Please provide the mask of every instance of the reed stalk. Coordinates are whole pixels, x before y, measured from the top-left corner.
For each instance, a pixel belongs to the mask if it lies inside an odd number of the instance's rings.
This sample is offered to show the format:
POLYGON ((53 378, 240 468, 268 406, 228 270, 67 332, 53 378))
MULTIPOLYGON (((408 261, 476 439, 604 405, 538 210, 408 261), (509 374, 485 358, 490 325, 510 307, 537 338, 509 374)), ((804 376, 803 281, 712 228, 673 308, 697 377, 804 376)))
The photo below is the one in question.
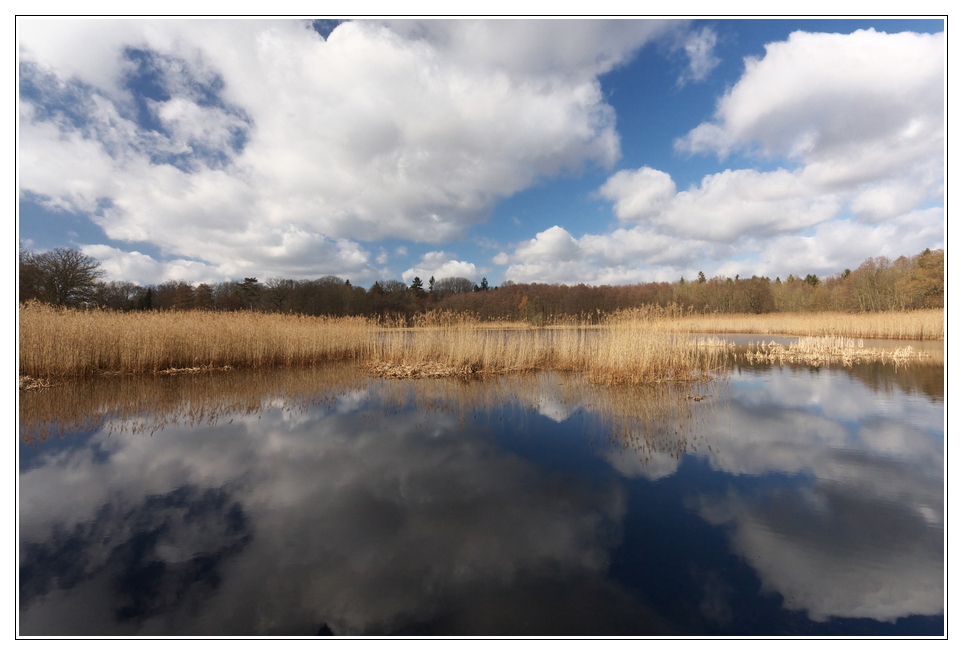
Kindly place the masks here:
POLYGON ((218 369, 313 365, 333 361, 351 361, 382 377, 440 377, 549 370, 585 372, 595 382, 614 384, 705 380, 722 368, 731 348, 722 341, 695 337, 697 332, 797 333, 816 337, 829 331, 833 336, 927 338, 942 334, 942 311, 873 315, 875 324, 866 315, 826 314, 745 316, 691 316, 677 308, 646 307, 595 318, 596 325, 586 326, 584 322, 539 329, 521 324, 483 324, 474 315, 449 312, 426 313, 412 320, 380 321, 357 317, 315 317, 247 312, 225 313, 199 311, 122 313, 112 311, 61 309, 38 303, 20 305, 19 374, 37 380, 104 374, 174 373, 218 369))

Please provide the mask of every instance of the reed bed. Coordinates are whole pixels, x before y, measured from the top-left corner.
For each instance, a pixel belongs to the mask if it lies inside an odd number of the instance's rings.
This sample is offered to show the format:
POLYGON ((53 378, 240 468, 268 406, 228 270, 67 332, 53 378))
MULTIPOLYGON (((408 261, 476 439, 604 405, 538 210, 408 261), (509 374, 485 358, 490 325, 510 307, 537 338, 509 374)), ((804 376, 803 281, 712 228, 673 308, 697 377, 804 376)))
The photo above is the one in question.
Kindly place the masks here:
POLYGON ((585 371, 593 382, 612 384, 636 384, 660 381, 682 381, 705 380, 724 365, 725 349, 701 345, 688 336, 654 331, 649 324, 628 321, 593 329, 572 328, 533 330, 450 329, 445 328, 390 332, 382 335, 368 356, 365 367, 374 374, 392 378, 444 377, 454 375, 518 373, 538 370, 585 371))
POLYGON ((205 312, 201 311, 129 313, 59 309, 35 303, 20 306, 20 374, 37 378, 93 375, 99 373, 153 373, 181 369, 215 369, 227 366, 251 367, 314 364, 326 361, 354 358, 364 351, 378 327, 361 318, 319 318, 274 314, 205 312))
POLYGON ((35 303, 20 306, 20 375, 41 379, 113 373, 176 373, 238 367, 297 366, 337 360, 352 360, 378 375, 389 377, 430 377, 518 372, 546 369, 587 371, 595 381, 617 383, 705 379, 723 363, 718 349, 699 346, 689 336, 655 331, 650 316, 624 315, 599 328, 520 329, 519 325, 497 327, 454 315, 437 315, 415 328, 393 327, 361 318, 323 318, 260 313, 167 312, 128 313, 58 309, 35 303))
POLYGON ((690 333, 738 333, 804 336, 831 336, 864 339, 944 340, 944 311, 940 309, 898 312, 858 313, 831 312, 755 314, 731 314, 681 315, 652 318, 662 324, 662 329, 690 333))
POLYGON ((866 348, 863 341, 842 337, 804 337, 786 346, 776 343, 756 344, 747 349, 745 356, 751 363, 763 362, 768 363, 800 363, 816 366, 831 364, 840 364, 847 366, 869 361, 890 362, 899 365, 912 361, 927 359, 930 355, 911 346, 905 346, 892 349, 866 348))
POLYGON ((60 309, 32 302, 20 307, 20 375, 32 379, 21 388, 41 388, 57 378, 114 373, 178 374, 220 369, 310 365, 333 361, 352 361, 378 376, 393 378, 451 377, 550 370, 586 372, 593 382, 609 384, 639 384, 652 382, 706 380, 723 367, 733 348, 720 339, 695 338, 697 332, 747 332, 803 334, 810 336, 911 338, 942 335, 942 310, 894 315, 806 314, 733 317, 688 315, 678 308, 642 308, 602 317, 599 325, 572 324, 539 329, 515 323, 497 325, 479 322, 474 315, 438 312, 395 323, 355 317, 335 318, 246 312, 226 313, 196 311, 130 313, 60 309))

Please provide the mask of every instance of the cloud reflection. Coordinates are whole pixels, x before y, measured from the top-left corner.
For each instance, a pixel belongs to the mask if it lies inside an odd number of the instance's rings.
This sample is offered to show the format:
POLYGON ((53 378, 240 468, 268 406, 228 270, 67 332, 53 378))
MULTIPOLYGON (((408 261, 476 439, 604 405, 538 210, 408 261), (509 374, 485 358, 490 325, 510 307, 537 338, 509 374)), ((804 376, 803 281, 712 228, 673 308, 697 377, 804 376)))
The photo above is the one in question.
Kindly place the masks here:
POLYGON ((454 630, 502 632, 511 623, 492 615, 500 603, 526 614, 534 632, 565 633, 641 630, 652 617, 604 578, 610 550, 618 543, 626 501, 622 486, 559 478, 496 446, 486 428, 463 424, 453 414, 385 409, 358 400, 309 409, 295 419, 283 407, 267 407, 258 415, 236 415, 214 427, 173 424, 156 434, 97 431, 86 448, 50 451, 37 466, 21 474, 21 578, 40 581, 24 593, 21 621, 22 634, 238 634, 315 633, 324 622, 337 634, 373 634, 423 629, 439 620, 454 630), (158 500, 180 489, 223 496, 221 504, 245 518, 241 537, 230 532, 229 512, 205 521, 188 507, 171 519, 158 508, 158 500), (172 581, 176 563, 215 553, 207 586, 193 594, 193 583, 172 581), (67 533, 87 535, 69 555, 77 574, 70 581, 50 568, 50 553, 63 548, 67 533), (150 542, 133 565, 118 554, 145 528, 150 542), (597 609, 583 605, 580 594, 599 603, 597 609), (158 578, 139 587, 137 575, 158 578), (115 560, 126 562, 126 569, 106 565, 115 560), (95 445, 110 455, 94 458, 95 445), (105 610, 91 616, 91 604, 105 610), (485 596, 498 603, 478 605, 485 596))
MULTIPOLYGON (((684 466, 701 465, 705 473, 684 469, 689 508, 728 533, 731 550, 756 570, 764 592, 780 594, 783 606, 820 622, 835 616, 883 620, 943 613, 943 404, 899 385, 868 386, 843 371, 778 368, 735 371, 729 382, 703 390, 591 387, 576 377, 546 374, 466 382, 454 380, 375 381, 336 367, 169 380, 106 380, 21 398, 21 448, 20 517, 21 634, 314 634, 325 623, 336 634, 667 634, 674 630, 608 577, 609 557, 622 541, 623 522, 640 486, 668 483, 684 466), (534 421, 552 426, 581 418, 611 469, 574 468, 563 475, 505 450, 495 436, 495 422, 509 424, 517 411, 523 431, 534 421), (52 421, 87 431, 57 441, 52 421), (647 478, 642 485, 623 484, 612 470, 627 478, 647 478)), ((701 604, 690 608, 717 626, 740 626, 742 609, 729 601, 740 585, 710 567, 698 582, 701 604)))
POLYGON ((731 382, 725 419, 708 438, 715 448, 703 454, 713 469, 740 476, 784 475, 779 481, 756 485, 732 484, 724 495, 701 495, 693 505, 704 519, 730 529, 732 549, 757 570, 765 590, 779 592, 787 609, 806 611, 812 620, 823 621, 832 616, 870 618, 887 622, 913 614, 934 615, 943 613, 943 439, 940 407, 929 400, 894 390, 875 393, 847 375, 832 371, 809 372, 774 369, 762 376, 738 376, 731 382))

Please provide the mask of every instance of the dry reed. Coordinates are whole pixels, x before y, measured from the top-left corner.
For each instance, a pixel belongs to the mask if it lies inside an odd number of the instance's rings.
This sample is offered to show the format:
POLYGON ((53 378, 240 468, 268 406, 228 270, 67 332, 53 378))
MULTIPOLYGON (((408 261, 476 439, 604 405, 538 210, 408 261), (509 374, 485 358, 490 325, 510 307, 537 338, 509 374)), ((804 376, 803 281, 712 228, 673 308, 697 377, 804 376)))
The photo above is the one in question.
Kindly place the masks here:
POLYGON ((813 366, 821 366, 829 364, 841 364, 845 366, 851 366, 857 363, 870 361, 891 362, 899 365, 914 360, 926 359, 930 357, 928 353, 914 349, 911 345, 889 350, 865 347, 863 341, 841 337, 804 337, 786 346, 772 342, 768 344, 756 344, 747 349, 745 356, 751 363, 761 362, 772 363, 801 363, 813 366))
POLYGON ((859 313, 829 312, 753 314, 695 314, 653 318, 667 330, 678 330, 689 333, 736 333, 805 336, 836 336, 860 339, 944 340, 944 313, 942 309, 898 312, 859 313))
POLYGON ((366 348, 376 327, 361 318, 316 318, 276 314, 204 312, 200 311, 128 313, 58 309, 35 302, 20 306, 20 374, 38 377, 80 376, 106 372, 127 373, 154 373, 174 369, 214 369, 230 366, 254 367, 284 365, 302 365, 355 357, 366 348))
POLYGON ((536 329, 519 324, 492 325, 470 315, 439 311, 394 324, 357 317, 333 318, 245 312, 223 313, 197 311, 128 313, 61 309, 30 302, 20 307, 20 375, 43 380, 108 373, 188 373, 232 367, 247 368, 312 365, 341 359, 356 362, 377 376, 418 378, 513 373, 547 369, 586 372, 593 382, 615 384, 704 380, 722 368, 732 348, 719 339, 695 339, 692 332, 750 332, 869 337, 903 337, 942 334, 942 311, 870 315, 810 314, 722 317, 688 315, 677 308, 644 308, 607 315, 597 326, 570 325, 536 329))
POLYGON ((382 335, 373 347, 366 363, 367 370, 384 377, 439 377, 454 375, 517 373, 539 370, 585 371, 593 382, 612 384, 634 384, 671 380, 682 381, 705 380, 722 367, 725 356, 724 349, 704 347, 688 336, 654 331, 647 323, 624 322, 593 329, 573 328, 530 330, 444 328, 389 332, 382 335))
POLYGON ((31 302, 20 309, 20 374, 48 378, 106 373, 154 373, 211 370, 227 367, 252 367, 306 365, 335 360, 354 360, 378 375, 394 377, 429 377, 531 371, 541 369, 588 371, 594 381, 616 383, 705 379, 723 363, 719 351, 702 347, 686 336, 655 331, 649 316, 625 315, 599 328, 518 329, 519 325, 498 329, 465 316, 441 313, 429 316, 420 327, 403 329, 360 318, 333 318, 251 313, 177 312, 128 313, 59 309, 31 302))

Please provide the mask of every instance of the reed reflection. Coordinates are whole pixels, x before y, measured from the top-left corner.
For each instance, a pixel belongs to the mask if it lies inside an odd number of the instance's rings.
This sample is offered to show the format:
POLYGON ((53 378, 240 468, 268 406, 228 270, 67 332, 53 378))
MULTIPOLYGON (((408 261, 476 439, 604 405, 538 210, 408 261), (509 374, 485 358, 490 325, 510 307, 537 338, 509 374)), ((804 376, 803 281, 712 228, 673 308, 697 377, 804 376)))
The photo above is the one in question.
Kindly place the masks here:
POLYGON ((693 403, 708 397, 714 383, 664 383, 644 385, 602 385, 590 383, 584 374, 544 372, 470 380, 457 378, 376 380, 348 365, 331 365, 319 368, 251 370, 178 376, 128 377, 104 377, 22 394, 20 412, 20 442, 27 444, 68 433, 89 432, 103 428, 134 433, 153 432, 172 424, 215 425, 229 415, 261 415, 265 410, 280 407, 293 416, 315 406, 338 404, 341 408, 374 396, 382 406, 400 411, 409 406, 451 413, 463 420, 480 412, 500 412, 509 408, 532 410, 558 422, 579 411, 589 414, 597 430, 645 460, 655 453, 664 453, 676 458, 690 449, 693 403))
POLYGON ((942 362, 928 361, 912 361, 900 363, 876 361, 854 363, 850 365, 834 364, 816 367, 805 364, 793 363, 774 364, 770 363, 750 362, 737 353, 731 362, 731 369, 735 371, 755 371, 762 372, 771 370, 812 371, 826 370, 844 374, 860 382, 872 391, 888 394, 896 390, 908 395, 921 394, 933 401, 943 402, 944 397, 944 367, 942 362))

